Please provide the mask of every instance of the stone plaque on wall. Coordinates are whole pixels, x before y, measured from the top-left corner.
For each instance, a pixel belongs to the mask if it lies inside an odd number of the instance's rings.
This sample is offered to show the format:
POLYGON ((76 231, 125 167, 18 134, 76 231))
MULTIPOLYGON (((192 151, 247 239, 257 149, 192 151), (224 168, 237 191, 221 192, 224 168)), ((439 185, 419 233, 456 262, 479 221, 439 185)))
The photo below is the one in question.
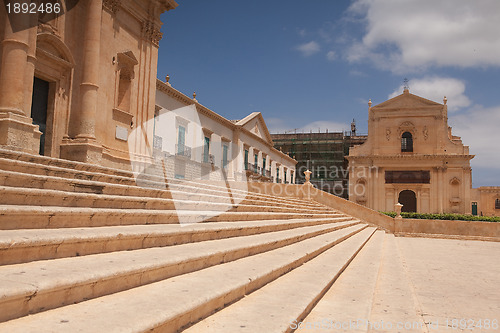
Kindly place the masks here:
POLYGON ((419 170, 421 171, 385 171, 385 181, 387 184, 394 183, 411 183, 430 184, 430 171, 425 171, 419 170))
POLYGON ((126 141, 128 141, 128 129, 125 127, 119 126, 117 125, 116 127, 115 138, 119 140, 126 141))

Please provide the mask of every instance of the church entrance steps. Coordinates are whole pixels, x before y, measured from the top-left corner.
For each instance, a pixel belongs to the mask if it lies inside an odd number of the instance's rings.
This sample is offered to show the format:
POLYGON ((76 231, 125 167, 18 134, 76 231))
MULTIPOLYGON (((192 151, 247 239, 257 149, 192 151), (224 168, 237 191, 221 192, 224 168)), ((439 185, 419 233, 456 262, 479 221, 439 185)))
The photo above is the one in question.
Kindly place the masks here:
POLYGON ((339 217, 335 218, 274 220, 222 222, 181 225, 172 224, 166 225, 139 225, 83 228, 0 230, 0 265, 21 263, 39 260, 81 256, 85 255, 118 251, 136 250, 145 248, 169 246, 235 237, 260 234, 310 226, 329 224, 339 226, 359 223, 359 221, 349 217, 339 217))
POLYGON ((62 178, 90 180, 111 183, 129 185, 135 185, 135 180, 132 174, 123 175, 117 169, 117 174, 99 173, 100 169, 94 171, 80 170, 52 165, 41 164, 20 160, 12 160, 4 158, 0 158, 0 169, 8 171, 25 173, 46 176, 58 177, 62 178))
POLYGON ((296 322, 297 332, 312 332, 316 333, 328 330, 335 330, 335 332, 351 332, 358 333, 370 331, 367 320, 371 321, 370 316, 373 303, 382 255, 382 249, 386 235, 384 231, 377 231, 332 286, 320 300, 306 317, 296 322))
POLYGON ((370 240, 375 228, 368 228, 326 251, 315 258, 276 280, 271 282, 265 286, 187 329, 183 332, 190 333, 205 332, 209 333, 252 332, 290 332, 297 328, 299 322, 315 305, 329 288, 342 273, 359 251, 368 242, 379 243, 381 239, 377 237, 374 241, 370 240))
POLYGON ((3 169, 3 161, 20 162, 25 162, 42 165, 49 167, 57 167, 66 170, 73 170, 93 173, 113 175, 114 176, 131 177, 132 172, 124 170, 105 167, 93 164, 62 159, 39 155, 31 154, 23 152, 0 148, 0 165, 3 169))
POLYGON ((135 209, 120 209, 76 207, 0 205, 0 230, 25 229, 61 228, 94 227, 120 225, 155 224, 176 224, 181 223, 212 222, 219 222, 286 219, 307 218, 333 218, 347 216, 343 214, 336 213, 282 212, 221 212, 218 216, 212 211, 163 210, 135 209))
MULTIPOLYGON (((144 179, 143 175, 136 181, 132 172, 102 167, 95 165, 23 153, 0 149, 0 184, 12 186, 32 187, 33 183, 37 187, 43 186, 43 188, 70 191, 75 191, 91 193, 120 194, 112 191, 131 191, 130 195, 143 195, 149 191, 158 195, 158 190, 167 188, 171 190, 183 190, 189 193, 203 193, 227 196, 228 192, 225 182, 218 182, 218 185, 209 184, 202 181, 176 180, 170 180, 167 184, 164 177, 154 176, 150 180, 144 179), (146 187, 137 187, 137 182, 146 187), (110 185, 126 185, 119 187, 114 187, 110 185), (65 179, 72 179, 69 184, 65 179), (28 174, 30 179, 24 179, 28 174), (113 189, 106 189, 109 185, 113 189), (126 189, 132 187, 134 189, 126 189)), ((249 193, 243 189, 231 188, 231 195, 236 198, 245 197, 256 199, 267 199, 273 202, 286 202, 292 204, 297 204, 320 207, 321 205, 312 201, 293 198, 282 198, 266 194, 249 193)))
POLYGON ((190 194, 185 194, 185 199, 181 199, 176 196, 175 201, 171 199, 143 197, 135 196, 122 196, 102 194, 84 193, 29 188, 0 186, 0 195, 2 203, 8 205, 23 205, 77 207, 107 208, 136 209, 167 210, 171 209, 184 210, 251 211, 297 212, 309 212, 312 210, 318 213, 328 213, 333 212, 333 209, 325 207, 311 207, 295 206, 284 204, 278 204, 266 203, 264 199, 258 200, 253 200, 235 205, 231 204, 230 198, 224 197, 205 197, 206 202, 200 198, 191 198, 190 194))
MULTIPOLYGON (((70 180, 63 178, 51 176, 44 176, 0 170, 0 184, 5 190, 19 188, 27 192, 31 189, 37 188, 47 190, 53 190, 65 192, 75 192, 79 193, 131 197, 145 197, 159 199, 170 199, 173 197, 177 200, 186 200, 212 202, 221 202, 230 203, 232 202, 225 188, 217 190, 205 190, 197 188, 192 185, 180 185, 170 186, 170 190, 165 190, 153 189, 117 184, 111 184, 100 182, 75 179, 70 180)), ((294 208, 298 207, 316 209, 332 209, 316 203, 304 200, 299 201, 275 197, 268 198, 251 193, 243 194, 237 193, 232 193, 232 198, 242 204, 279 205, 283 207, 289 207, 294 208)))
MULTIPOLYGON (((83 331, 96 332, 161 330, 167 332, 174 332, 184 326, 202 319, 223 306, 229 304, 258 289, 363 230, 367 238, 375 229, 362 224, 352 226, 347 221, 337 224, 306 227, 272 233, 166 247, 127 251, 35 262, 1 267, 2 273, 2 313, 5 319, 24 316, 28 313, 43 311, 29 316, 8 321, 0 324, 0 331, 23 332, 83 331), (46 312, 42 310, 63 306, 46 312), (61 306, 80 301, 74 305, 61 306)), ((363 243, 353 248, 354 254, 363 243)))

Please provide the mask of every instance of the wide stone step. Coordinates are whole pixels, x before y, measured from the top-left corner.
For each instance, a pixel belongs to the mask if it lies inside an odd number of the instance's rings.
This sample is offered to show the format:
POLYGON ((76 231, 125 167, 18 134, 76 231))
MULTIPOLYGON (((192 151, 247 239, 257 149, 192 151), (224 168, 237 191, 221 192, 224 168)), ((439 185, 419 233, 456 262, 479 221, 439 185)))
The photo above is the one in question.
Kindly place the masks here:
POLYGON ((135 179, 133 178, 131 174, 127 176, 119 174, 112 174, 104 173, 96 171, 79 170, 53 165, 46 165, 20 160, 13 160, 6 158, 0 158, 0 169, 12 172, 17 172, 45 176, 49 176, 70 179, 76 179, 89 180, 134 186, 136 185, 135 179))
MULTIPOLYGON (((125 177, 131 177, 133 174, 129 171, 100 166, 93 164, 79 162, 45 156, 6 149, 0 148, 0 160, 5 160, 13 162, 27 162, 33 164, 38 164, 44 166, 55 166, 70 170, 83 171, 88 171, 94 173, 99 173, 125 177)), ((3 162, 0 162, 1 166, 3 162)))
POLYGON ((84 228, 0 230, 0 265, 14 264, 39 260, 80 256, 92 254, 176 245, 211 240, 250 235, 330 223, 343 222, 355 223, 360 222, 350 217, 339 217, 337 218, 274 220, 233 222, 199 223, 186 225, 138 225, 84 228))
POLYGON ((371 313, 379 272, 385 235, 384 231, 377 231, 354 259, 351 263, 328 291, 319 301, 308 315, 304 318, 295 322, 292 328, 297 328, 297 332, 311 332, 318 333, 328 330, 334 330, 337 332, 367 332, 376 328, 371 326, 371 313))
POLYGON ((129 209, 92 208, 84 207, 29 206, 9 205, 0 205, 0 230, 23 229, 68 228, 122 225, 155 224, 183 224, 203 222, 266 220, 303 218, 332 218, 345 216, 344 214, 327 212, 323 213, 269 212, 256 211, 249 212, 203 211, 129 209))
POLYGON ((363 227, 357 226, 343 229, 309 239, 281 248, 161 281, 99 298, 9 321, 1 324, 0 329, 7 332, 67 332, 71 331, 88 332, 139 332, 150 331, 175 332, 182 327, 206 317, 214 311, 233 302, 313 258, 363 229, 363 227))
MULTIPOLYGON (((208 332, 261 332, 278 333, 292 331, 297 328, 300 321, 310 310, 336 280, 357 254, 369 240, 376 228, 368 228, 321 254, 317 257, 233 304, 225 308, 184 331, 188 333, 208 332)), ((359 281, 352 287, 358 287, 363 281, 359 281)), ((380 242, 382 237, 375 241, 380 242)))
MULTIPOLYGON (((215 265, 282 248, 288 245, 292 247, 304 240, 320 238, 324 235, 348 235, 365 227, 347 222, 339 222, 325 225, 303 227, 294 229, 262 234, 164 247, 91 255, 80 257, 66 258, 4 266, 0 267, 0 320, 7 320, 50 309, 121 291, 203 269, 215 265)), ((299 255, 304 256, 309 252, 305 252, 299 255)), ((220 274, 221 279, 225 276, 220 274)))
POLYGON ((157 198, 183 200, 233 202, 247 204, 276 205, 295 207, 297 206, 315 208, 325 208, 325 206, 310 201, 285 198, 261 196, 251 192, 239 191, 232 190, 229 192, 227 188, 212 188, 208 189, 201 187, 196 187, 193 183, 179 184, 169 184, 169 190, 154 189, 135 186, 117 184, 113 184, 102 182, 77 179, 69 179, 51 176, 43 176, 10 171, 0 170, 0 186, 11 187, 21 187, 25 189, 39 189, 107 195, 157 198))
MULTIPOLYGON (((226 197, 212 197, 210 201, 200 201, 195 198, 187 200, 182 200, 175 197, 175 200, 169 199, 140 197, 132 196, 121 196, 100 194, 82 193, 40 189, 0 186, 0 203, 8 205, 25 205, 48 206, 73 207, 110 208, 133 209, 167 210, 171 209, 184 210, 198 210, 207 211, 211 210, 224 211, 239 211, 243 212, 247 211, 288 212, 313 212, 317 213, 330 212, 334 210, 324 207, 316 207, 313 209, 308 207, 285 205, 261 205, 265 200, 253 201, 252 204, 246 203, 232 204, 230 198, 226 197)), ((189 198, 189 194, 183 197, 189 198)))

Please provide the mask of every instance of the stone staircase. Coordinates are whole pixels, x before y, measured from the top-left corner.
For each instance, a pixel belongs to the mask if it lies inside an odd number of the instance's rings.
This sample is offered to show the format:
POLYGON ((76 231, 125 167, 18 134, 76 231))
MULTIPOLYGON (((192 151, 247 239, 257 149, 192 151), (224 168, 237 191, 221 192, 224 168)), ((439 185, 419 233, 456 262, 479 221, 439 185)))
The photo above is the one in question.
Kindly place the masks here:
POLYGON ((156 173, 142 175, 140 187, 132 173, 75 162, 0 150, 0 332, 178 332, 290 332, 301 328, 298 322, 326 317, 336 320, 349 303, 352 295, 363 300, 348 317, 371 318, 372 313, 386 313, 372 304, 377 284, 392 282, 378 279, 381 269, 395 270, 393 260, 383 258, 392 254, 391 236, 350 216, 310 200, 275 197, 217 185, 190 181, 167 183, 156 173), (355 295, 346 294, 344 289, 357 286, 355 295), (200 220, 204 223, 184 223, 200 220))

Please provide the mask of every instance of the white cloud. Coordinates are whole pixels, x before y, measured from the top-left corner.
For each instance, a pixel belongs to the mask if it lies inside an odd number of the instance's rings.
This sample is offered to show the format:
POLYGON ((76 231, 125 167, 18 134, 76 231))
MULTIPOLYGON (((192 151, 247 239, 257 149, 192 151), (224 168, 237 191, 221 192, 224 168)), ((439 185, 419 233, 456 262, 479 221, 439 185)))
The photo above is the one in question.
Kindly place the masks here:
POLYGON ((367 30, 361 41, 357 41, 350 47, 347 57, 349 61, 359 61, 368 59, 375 63, 379 68, 391 70, 395 72, 401 72, 433 65, 438 66, 478 67, 495 66, 500 66, 500 37, 498 26, 500 19, 500 1, 496 0, 408 0, 404 1, 382 0, 357 0, 350 6, 350 12, 361 16, 366 24, 367 30))
MULTIPOLYGON (((432 100, 439 103, 443 103, 444 96, 446 96, 448 101, 447 103, 449 112, 454 112, 461 108, 467 107, 471 105, 471 101, 465 94, 465 83, 461 80, 453 78, 439 77, 433 76, 435 77, 425 77, 421 79, 413 79, 409 81, 410 93, 432 100)), ((392 98, 403 93, 403 84, 400 87, 388 96, 388 98, 392 98)))
POLYGON ((330 51, 326 54, 326 58, 330 61, 332 61, 336 59, 336 55, 335 51, 330 51))
POLYGON ((500 106, 488 108, 484 108, 480 106, 476 106, 463 114, 450 116, 449 123, 453 128, 453 134, 461 137, 464 144, 470 146, 470 153, 477 156, 471 161, 472 167, 489 168, 496 168, 498 176, 500 172, 500 155, 497 151, 497 143, 500 142, 500 132, 497 127, 500 123, 500 106))
POLYGON ((349 73, 350 75, 362 77, 367 77, 367 74, 365 72, 358 70, 351 70, 349 73))
POLYGON ((282 133, 291 129, 291 128, 284 119, 285 118, 265 118, 265 122, 268 129, 270 133, 282 133))
POLYGON ((298 46, 297 47, 296 49, 301 52, 303 56, 307 57, 319 52, 320 50, 320 45, 315 41, 310 41, 312 42, 305 43, 298 46))

